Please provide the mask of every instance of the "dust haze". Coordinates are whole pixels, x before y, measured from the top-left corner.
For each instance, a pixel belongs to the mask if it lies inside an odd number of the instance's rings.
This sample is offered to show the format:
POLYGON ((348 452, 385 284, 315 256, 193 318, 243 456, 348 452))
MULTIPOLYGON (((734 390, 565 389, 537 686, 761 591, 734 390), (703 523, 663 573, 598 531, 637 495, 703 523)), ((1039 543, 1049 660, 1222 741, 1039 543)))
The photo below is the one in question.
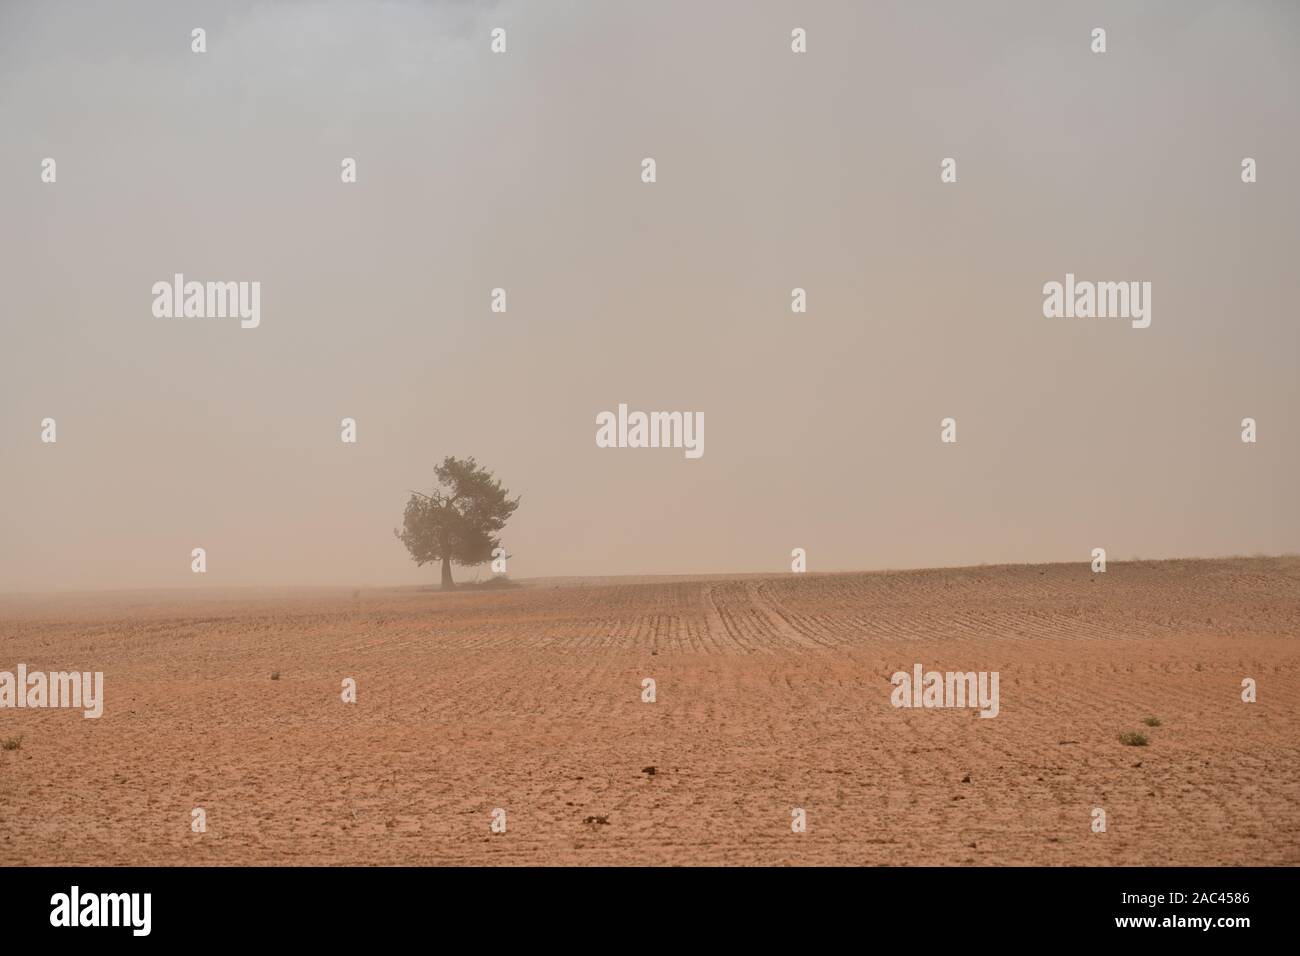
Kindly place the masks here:
POLYGON ((1078 560, 1100 545, 1115 559, 1300 552, 1296 232, 1300 12, 1288 4, 1000 5, 995 14, 968 4, 594 3, 139 3, 127 22, 113 5, 13 2, 0 5, 0 272, 5 292, 0 359, 0 590, 433 583, 392 537, 410 489, 427 490, 444 455, 474 456, 523 501, 503 533, 512 577, 787 571, 791 548, 806 548, 810 572, 1078 560), (619 405, 703 411, 708 423, 707 454, 597 448, 595 414, 619 405), (196 279, 261 281, 261 324, 154 318, 149 287, 179 271, 196 279), (1065 276, 1152 282, 1153 324, 1043 318, 1041 287, 1065 276), (1091 56, 1086 35, 1105 25, 1111 50, 1091 56), (791 27, 808 29, 809 54, 789 55, 791 27), (508 55, 488 53, 491 27, 509 30, 508 55), (944 416, 960 423, 956 446, 937 440, 944 416), (939 184, 939 162, 957 158, 958 183, 939 184), (207 549, 208 574, 190 574, 191 548, 207 549), (208 53, 189 53, 192 27, 208 30, 208 53), (808 289, 808 314, 790 314, 793 287, 808 289), (1242 157, 1258 159, 1259 183, 1240 182, 1242 157), (58 160, 58 184, 40 183, 41 158, 58 160), (357 445, 339 442, 341 418, 357 419, 357 445), (342 158, 357 158, 358 183, 339 183, 342 158), (488 311, 493 287, 508 289, 508 313, 488 311), (58 420, 58 444, 39 442, 42 418, 58 420), (1238 439, 1245 416, 1259 421, 1258 444, 1238 439), (638 180, 644 156, 659 164, 653 187, 638 180))

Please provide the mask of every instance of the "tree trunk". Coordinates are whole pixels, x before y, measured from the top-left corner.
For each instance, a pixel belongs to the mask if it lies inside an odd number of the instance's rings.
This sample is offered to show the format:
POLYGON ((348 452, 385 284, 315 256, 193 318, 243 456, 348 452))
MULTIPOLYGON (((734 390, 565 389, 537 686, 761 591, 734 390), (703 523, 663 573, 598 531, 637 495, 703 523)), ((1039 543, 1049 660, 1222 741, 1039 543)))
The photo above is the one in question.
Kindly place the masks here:
POLYGON ((451 563, 449 558, 445 557, 442 559, 441 580, 441 588, 447 590, 454 589, 454 584, 451 572, 451 563))

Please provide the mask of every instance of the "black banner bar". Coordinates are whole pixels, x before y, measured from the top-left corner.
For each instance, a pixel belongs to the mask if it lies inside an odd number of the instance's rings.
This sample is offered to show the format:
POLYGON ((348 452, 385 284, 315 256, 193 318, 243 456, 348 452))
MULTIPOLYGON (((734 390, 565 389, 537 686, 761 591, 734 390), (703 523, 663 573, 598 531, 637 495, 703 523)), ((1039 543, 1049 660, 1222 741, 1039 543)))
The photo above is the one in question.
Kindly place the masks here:
POLYGON ((75 933, 78 941, 244 942, 264 939, 322 943, 398 941, 436 926, 448 939, 467 931, 501 934, 535 933, 538 940, 610 931, 607 941, 633 942, 643 934, 666 940, 678 928, 695 927, 712 937, 766 941, 776 932, 829 941, 846 933, 887 938, 907 927, 909 938, 977 942, 1058 940, 1129 938, 1140 945, 1204 942, 1223 947, 1287 929, 1295 871, 1282 868, 1059 868, 689 869, 173 868, 16 868, 0 870, 6 942, 35 937, 51 943, 75 933))

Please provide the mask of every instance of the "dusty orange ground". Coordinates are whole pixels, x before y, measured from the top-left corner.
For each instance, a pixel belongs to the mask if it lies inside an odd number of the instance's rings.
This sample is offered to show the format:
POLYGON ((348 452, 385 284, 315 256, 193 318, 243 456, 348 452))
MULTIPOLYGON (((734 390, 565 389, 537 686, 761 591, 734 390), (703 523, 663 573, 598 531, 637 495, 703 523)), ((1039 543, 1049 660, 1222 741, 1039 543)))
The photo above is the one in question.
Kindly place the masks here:
POLYGON ((104 670, 106 713, 96 722, 69 711, 0 710, 0 739, 21 736, 20 750, 0 750, 0 864, 750 863, 755 864, 1300 864, 1300 558, 1118 564, 1097 576, 1084 564, 866 574, 694 579, 476 592, 393 591, 0 599, 0 668, 104 670), (1001 716, 991 720, 960 711, 891 708, 889 675, 918 661, 935 670, 1000 670, 1001 716), (492 808, 507 809, 508 833, 489 834, 492 808), (340 702, 341 680, 358 680, 359 704, 340 702), (1240 702, 1242 677, 1258 680, 1259 702, 1240 702), (806 808, 809 832, 791 833, 790 809, 806 808), (191 808, 207 809, 208 833, 190 832, 191 808), (1149 747, 1122 746, 1118 733, 1145 731, 1149 747), (1108 833, 1089 831, 1094 806, 1107 810, 1108 833), (657 703, 640 702, 641 679, 657 679, 657 703))

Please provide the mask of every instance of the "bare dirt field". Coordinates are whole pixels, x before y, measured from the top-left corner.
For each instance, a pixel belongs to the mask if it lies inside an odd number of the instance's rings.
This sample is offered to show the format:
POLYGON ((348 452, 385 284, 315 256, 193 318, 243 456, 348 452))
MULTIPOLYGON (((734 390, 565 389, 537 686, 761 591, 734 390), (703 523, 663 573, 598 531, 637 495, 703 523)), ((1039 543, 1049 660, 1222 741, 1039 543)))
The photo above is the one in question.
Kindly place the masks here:
POLYGON ((628 580, 483 591, 182 592, 0 598, 0 670, 103 670, 105 711, 98 721, 71 710, 0 709, 0 741, 22 738, 16 749, 0 749, 0 865, 99 864, 1300 864, 1300 558, 1114 563, 1097 575, 1085 563, 877 573, 628 580), (1000 715, 983 720, 971 709, 895 709, 889 675, 920 662, 926 669, 1000 672, 1000 715), (356 678, 357 704, 341 702, 343 678, 356 678), (1258 702, 1241 701, 1242 678, 1257 680, 1258 702), (495 807, 506 810, 506 833, 489 832, 495 807), (207 832, 191 832, 192 809, 206 810, 207 832), (794 807, 806 810, 807 832, 791 832, 794 807), (1105 809, 1107 832, 1092 833, 1093 808, 1105 809), (1142 731, 1149 746, 1124 746, 1118 736, 1142 731), (641 702, 644 677, 656 680, 656 702, 641 702))

